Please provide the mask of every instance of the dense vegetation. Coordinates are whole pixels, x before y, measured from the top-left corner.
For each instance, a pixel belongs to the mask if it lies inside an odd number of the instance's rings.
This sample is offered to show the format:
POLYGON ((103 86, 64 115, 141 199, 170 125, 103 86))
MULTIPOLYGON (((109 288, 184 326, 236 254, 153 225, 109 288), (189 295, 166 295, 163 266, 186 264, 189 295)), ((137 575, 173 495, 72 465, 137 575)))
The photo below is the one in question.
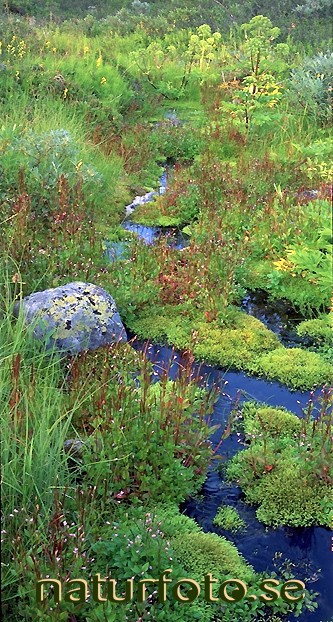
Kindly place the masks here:
POLYGON ((300 420, 297 416, 284 410, 265 407, 250 403, 244 406, 241 416, 241 426, 245 434, 245 442, 249 447, 235 456, 227 467, 227 474, 230 479, 236 480, 244 490, 248 501, 259 505, 257 517, 266 524, 275 525, 285 524, 297 526, 301 525, 322 524, 331 527, 331 510, 333 502, 332 482, 333 478, 331 455, 332 451, 331 420, 329 416, 329 409, 331 396, 330 392, 323 391, 320 401, 320 408, 314 423, 311 418, 313 408, 317 406, 311 399, 304 419, 300 420))
MULTIPOLYGON (((214 453, 209 438, 213 431, 209 419, 218 390, 206 389, 191 367, 194 359, 278 380, 293 389, 320 388, 332 379, 332 335, 330 309, 332 254, 332 219, 330 202, 333 56, 327 23, 331 2, 231 2, 113 2, 49 2, 5 1, 0 26, 0 101, 2 122, 0 130, 1 274, 0 388, 2 409, 3 615, 10 622, 26 620, 93 622, 128 620, 283 621, 292 607, 283 601, 208 605, 203 599, 184 606, 171 600, 161 606, 151 588, 147 602, 121 605, 55 605, 51 598, 37 608, 34 585, 44 576, 62 579, 110 574, 121 582, 132 576, 156 577, 172 563, 174 576, 198 579, 210 570, 217 578, 242 577, 257 594, 261 578, 226 538, 206 533, 178 511, 180 502, 199 491, 214 453), (24 295, 76 280, 94 282, 112 294, 125 325, 140 338, 172 345, 186 353, 175 380, 169 380, 170 361, 159 377, 146 352, 138 353, 127 343, 65 359, 48 355, 21 318, 13 319, 13 304, 24 295), (283 299, 304 318, 297 328, 299 347, 285 348, 274 333, 239 308, 246 291, 262 289, 270 301, 283 299), (174 164, 165 193, 136 209, 135 220, 148 225, 181 229, 189 241, 181 251, 169 245, 167 234, 150 247, 121 227, 126 206, 136 196, 156 187, 165 162, 174 164), (121 243, 122 256, 112 263, 106 250, 111 243, 121 243)), ((227 478, 240 484, 249 502, 258 505, 257 517, 267 525, 329 525, 332 518, 332 393, 324 387, 318 405, 311 401, 302 424, 293 414, 255 404, 245 406, 235 424, 248 445, 227 467, 227 478), (292 474, 299 479, 299 495, 278 485, 292 474)), ((244 528, 240 517, 222 506, 214 523, 232 531, 244 528)), ((311 594, 292 609, 314 608, 311 594)), ((234 428, 229 424, 221 440, 234 428)))

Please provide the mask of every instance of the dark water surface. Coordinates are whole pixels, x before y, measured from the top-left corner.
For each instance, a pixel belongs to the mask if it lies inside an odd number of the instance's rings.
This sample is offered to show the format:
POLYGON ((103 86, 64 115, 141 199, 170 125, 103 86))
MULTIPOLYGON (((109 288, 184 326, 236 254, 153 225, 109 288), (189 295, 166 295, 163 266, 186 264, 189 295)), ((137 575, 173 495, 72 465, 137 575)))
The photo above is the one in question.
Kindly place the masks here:
POLYGON ((296 347, 301 344, 306 345, 306 340, 298 336, 296 332, 296 327, 301 321, 305 319, 302 315, 291 308, 287 301, 283 300, 277 300, 271 303, 267 299, 267 294, 261 290, 257 290, 247 294, 242 301, 241 308, 250 315, 257 318, 279 337, 281 343, 287 347, 296 347))

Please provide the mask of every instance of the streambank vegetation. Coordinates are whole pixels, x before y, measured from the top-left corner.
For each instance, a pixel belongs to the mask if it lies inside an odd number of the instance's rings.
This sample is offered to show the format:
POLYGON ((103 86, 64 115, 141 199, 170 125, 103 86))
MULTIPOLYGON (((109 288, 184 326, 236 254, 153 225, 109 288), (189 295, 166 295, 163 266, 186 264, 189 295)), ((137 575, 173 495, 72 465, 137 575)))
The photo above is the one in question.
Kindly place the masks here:
MULTIPOLYGON (((178 510, 181 502, 200 492, 209 466, 228 436, 239 433, 247 446, 226 465, 225 478, 238 483, 261 522, 269 526, 329 526, 332 519, 332 394, 328 387, 332 377, 331 273, 332 269, 331 154, 333 58, 326 19, 327 1, 317 7, 287 3, 287 17, 279 1, 275 21, 267 6, 258 15, 249 2, 248 16, 239 4, 163 2, 100 3, 86 12, 84 3, 67 11, 58 1, 45 13, 45 4, 20 2, 6 4, 0 24, 0 154, 1 233, 0 386, 2 411, 3 615, 8 622, 40 620, 47 622, 94 622, 128 620, 285 621, 289 611, 316 610, 315 596, 307 591, 304 600, 291 606, 280 598, 267 604, 258 600, 210 605, 202 598, 190 604, 159 603, 152 588, 145 603, 99 605, 52 602, 51 590, 45 603, 36 606, 35 581, 48 576, 62 580, 111 574, 120 583, 134 576, 152 578, 172 566, 174 576, 198 579, 211 571, 218 579, 236 577, 248 582, 255 595, 263 578, 224 536, 206 532, 178 510), (174 346, 184 355, 173 376, 173 359, 154 365, 147 346, 119 344, 73 357, 48 354, 21 318, 13 319, 13 304, 28 294, 74 281, 88 281, 104 288, 112 295, 125 326, 138 339, 174 346), (252 402, 235 408, 217 446, 209 440, 218 427, 212 416, 220 388, 204 382, 194 360, 278 382, 292 390, 308 391, 305 417, 252 402), (298 344, 283 343, 277 334, 242 308, 243 297, 258 289, 269 303, 282 300, 302 321, 293 327, 298 344), (165 191, 135 209, 131 219, 145 227, 159 228, 161 235, 150 245, 124 227, 125 209, 137 197, 156 189, 166 165, 169 172, 165 191), (183 233, 182 249, 169 242, 174 231, 183 233), (305 43, 302 34, 311 21, 311 35, 305 43), (110 260, 110 244, 121 251, 110 260)), ((231 530, 243 527, 241 518, 220 509, 216 524, 231 530)))

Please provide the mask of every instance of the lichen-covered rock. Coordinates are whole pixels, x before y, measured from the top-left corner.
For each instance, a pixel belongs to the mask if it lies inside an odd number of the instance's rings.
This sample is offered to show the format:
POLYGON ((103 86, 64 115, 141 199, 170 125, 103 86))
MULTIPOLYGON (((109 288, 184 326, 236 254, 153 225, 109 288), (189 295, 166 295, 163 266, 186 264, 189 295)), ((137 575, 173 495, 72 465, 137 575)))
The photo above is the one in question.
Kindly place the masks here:
POLYGON ((23 299, 21 303, 17 303, 14 308, 14 313, 17 317, 22 304, 26 322, 33 325, 33 331, 36 338, 45 341, 47 349, 56 348, 57 350, 74 354, 86 350, 93 350, 117 341, 127 341, 126 333, 113 298, 103 289, 90 283, 74 282, 63 286, 34 293, 23 299))
POLYGON ((76 438, 72 439, 69 439, 64 442, 63 448, 65 453, 71 458, 77 459, 78 460, 82 459, 84 444, 80 439, 76 438))

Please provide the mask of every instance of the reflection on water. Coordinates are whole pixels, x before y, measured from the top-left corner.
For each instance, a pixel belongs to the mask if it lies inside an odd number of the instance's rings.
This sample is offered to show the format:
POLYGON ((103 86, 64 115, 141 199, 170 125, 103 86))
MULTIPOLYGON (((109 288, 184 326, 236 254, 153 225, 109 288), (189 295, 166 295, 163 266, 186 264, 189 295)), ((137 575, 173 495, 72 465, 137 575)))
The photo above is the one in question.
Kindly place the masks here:
POLYGON ((248 293, 241 303, 241 308, 249 314, 260 320, 269 329, 277 335, 282 343, 287 347, 296 347, 301 343, 307 345, 305 339, 298 336, 296 332, 296 327, 301 321, 305 319, 300 313, 295 312, 285 300, 277 300, 273 302, 268 302, 266 293, 260 290, 248 293))
POLYGON ((126 217, 128 217, 134 212, 135 208, 139 206, 147 203, 151 201, 155 198, 165 193, 166 189, 167 189, 168 177, 171 169, 169 165, 165 165, 164 170, 159 180, 159 186, 157 190, 146 193, 144 195, 136 196, 131 204, 127 205, 125 209, 126 217))
POLYGON ((169 245, 177 249, 183 249, 187 244, 187 238, 182 232, 176 229, 156 227, 150 227, 138 224, 130 221, 126 221, 122 225, 124 229, 136 233, 138 237, 142 239, 148 245, 152 244, 158 240, 161 236, 167 239, 169 245))

